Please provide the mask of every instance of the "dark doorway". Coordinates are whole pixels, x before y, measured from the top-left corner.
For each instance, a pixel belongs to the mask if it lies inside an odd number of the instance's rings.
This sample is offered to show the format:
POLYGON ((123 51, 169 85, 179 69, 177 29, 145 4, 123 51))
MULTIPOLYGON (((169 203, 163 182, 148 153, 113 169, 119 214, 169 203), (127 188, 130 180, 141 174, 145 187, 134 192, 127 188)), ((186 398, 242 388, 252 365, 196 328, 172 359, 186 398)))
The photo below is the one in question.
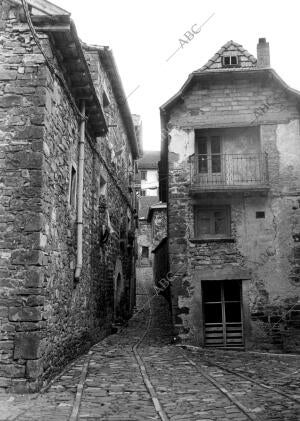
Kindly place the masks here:
POLYGON ((224 281, 202 281, 203 305, 204 330, 205 346, 233 348, 244 346, 242 313, 241 292, 241 281, 235 280, 228 280, 224 281))
POLYGON ((142 250, 141 257, 144 258, 148 259, 149 257, 149 247, 143 246, 142 245, 142 250))

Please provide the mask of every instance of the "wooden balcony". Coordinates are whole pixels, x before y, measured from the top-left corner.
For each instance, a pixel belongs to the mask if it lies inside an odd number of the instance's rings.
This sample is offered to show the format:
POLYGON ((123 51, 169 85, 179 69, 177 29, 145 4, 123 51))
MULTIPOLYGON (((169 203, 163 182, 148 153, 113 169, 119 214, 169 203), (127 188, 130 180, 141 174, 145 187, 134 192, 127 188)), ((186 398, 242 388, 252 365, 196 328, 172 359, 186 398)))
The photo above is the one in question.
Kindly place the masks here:
POLYGON ((199 154, 192 155, 190 160, 191 168, 191 184, 190 189, 191 193, 207 192, 234 191, 265 191, 269 190, 268 170, 268 157, 266 153, 257 153, 255 154, 207 154, 203 155, 199 154))

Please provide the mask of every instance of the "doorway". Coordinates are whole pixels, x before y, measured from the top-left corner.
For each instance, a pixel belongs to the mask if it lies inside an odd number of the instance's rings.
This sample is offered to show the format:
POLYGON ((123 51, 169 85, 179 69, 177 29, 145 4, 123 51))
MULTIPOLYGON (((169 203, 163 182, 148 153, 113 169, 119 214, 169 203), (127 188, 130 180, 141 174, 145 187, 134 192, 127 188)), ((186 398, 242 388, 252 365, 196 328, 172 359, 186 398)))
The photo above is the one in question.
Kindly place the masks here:
POLYGON ((206 347, 239 348, 244 347, 243 318, 241 291, 241 281, 237 280, 226 280, 222 281, 202 281, 203 310, 204 326, 204 343, 206 347))

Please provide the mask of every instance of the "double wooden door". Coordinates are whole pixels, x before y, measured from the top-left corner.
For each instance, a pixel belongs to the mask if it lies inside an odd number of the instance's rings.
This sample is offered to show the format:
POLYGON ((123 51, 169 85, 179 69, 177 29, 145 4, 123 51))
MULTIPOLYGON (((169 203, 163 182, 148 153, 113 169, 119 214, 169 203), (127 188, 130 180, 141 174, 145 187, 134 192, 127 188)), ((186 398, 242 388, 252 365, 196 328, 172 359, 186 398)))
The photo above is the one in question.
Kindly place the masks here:
POLYGON ((227 280, 223 281, 202 281, 203 307, 204 329, 205 346, 212 347, 240 348, 244 346, 242 307, 241 292, 241 281, 235 280, 227 280))

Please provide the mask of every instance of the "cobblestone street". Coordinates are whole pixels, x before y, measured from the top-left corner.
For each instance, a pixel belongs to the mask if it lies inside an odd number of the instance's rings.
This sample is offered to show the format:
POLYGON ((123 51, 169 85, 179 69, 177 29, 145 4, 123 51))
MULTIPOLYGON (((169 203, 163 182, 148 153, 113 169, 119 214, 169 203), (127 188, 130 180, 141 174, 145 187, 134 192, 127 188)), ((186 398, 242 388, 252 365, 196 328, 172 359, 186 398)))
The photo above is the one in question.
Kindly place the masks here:
POLYGON ((130 322, 129 326, 94 346, 90 352, 73 362, 63 373, 44 393, 32 396, 6 395, 1 397, 0 420, 54 420, 105 420, 109 421, 128 420, 216 420, 220 421, 235 420, 281 420, 298 421, 300 414, 299 410, 300 390, 299 357, 256 354, 239 352, 202 350, 172 344, 172 333, 167 306, 162 296, 151 299, 152 315, 150 329, 137 350, 146 369, 146 380, 133 352, 133 347, 146 331, 149 318, 148 310, 139 312, 130 322))

